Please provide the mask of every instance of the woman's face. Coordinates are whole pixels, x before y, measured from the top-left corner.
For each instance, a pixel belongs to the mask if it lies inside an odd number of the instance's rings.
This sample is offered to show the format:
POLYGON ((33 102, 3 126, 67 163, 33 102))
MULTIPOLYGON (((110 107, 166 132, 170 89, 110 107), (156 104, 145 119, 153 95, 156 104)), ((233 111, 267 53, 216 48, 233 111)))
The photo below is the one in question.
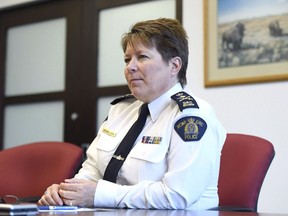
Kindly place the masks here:
POLYGON ((167 64, 163 59, 161 55, 154 47, 148 48, 140 43, 135 44, 132 46, 128 44, 126 50, 124 58, 126 64, 125 69, 125 76, 130 90, 133 96, 134 96, 139 100, 148 103, 152 101, 160 96, 167 91, 178 82, 177 73, 179 69, 175 70, 175 65, 171 59, 167 64))

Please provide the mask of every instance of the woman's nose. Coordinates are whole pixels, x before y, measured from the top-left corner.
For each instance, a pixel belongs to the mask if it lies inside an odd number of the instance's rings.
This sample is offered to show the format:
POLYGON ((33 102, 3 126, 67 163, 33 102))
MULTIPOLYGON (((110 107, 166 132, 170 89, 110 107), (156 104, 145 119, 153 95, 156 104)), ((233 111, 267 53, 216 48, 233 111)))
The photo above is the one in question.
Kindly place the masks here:
POLYGON ((131 73, 136 71, 137 69, 136 61, 134 60, 130 60, 130 61, 127 66, 128 71, 131 73))

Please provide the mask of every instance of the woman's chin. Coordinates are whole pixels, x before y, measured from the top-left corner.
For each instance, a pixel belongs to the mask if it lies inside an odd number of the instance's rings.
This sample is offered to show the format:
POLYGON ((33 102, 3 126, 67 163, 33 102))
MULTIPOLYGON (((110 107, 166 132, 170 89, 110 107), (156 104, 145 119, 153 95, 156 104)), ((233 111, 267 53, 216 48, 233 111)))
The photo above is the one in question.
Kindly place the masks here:
POLYGON ((145 102, 147 102, 147 95, 145 94, 142 93, 144 92, 136 91, 132 91, 132 95, 138 100, 145 102))

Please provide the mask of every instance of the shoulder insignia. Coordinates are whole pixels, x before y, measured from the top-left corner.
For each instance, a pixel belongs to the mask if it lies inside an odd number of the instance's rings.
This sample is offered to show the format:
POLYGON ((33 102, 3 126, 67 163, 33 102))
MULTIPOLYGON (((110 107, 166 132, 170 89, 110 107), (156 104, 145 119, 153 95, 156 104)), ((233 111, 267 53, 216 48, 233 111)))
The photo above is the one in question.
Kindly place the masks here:
POLYGON ((182 140, 186 142, 191 141, 198 141, 201 139, 205 132, 207 128, 207 124, 202 118, 194 116, 188 116, 180 119, 175 123, 174 128, 175 130, 182 139, 182 140))
POLYGON ((121 101, 125 100, 126 99, 133 98, 135 97, 131 94, 127 94, 125 95, 124 95, 113 100, 113 101, 109 104, 114 105, 120 102, 121 101))
POLYGON ((179 92, 171 96, 172 99, 176 101, 178 105, 180 110, 183 111, 183 109, 188 108, 199 108, 199 107, 195 99, 191 96, 185 92, 181 91, 183 92, 179 92))

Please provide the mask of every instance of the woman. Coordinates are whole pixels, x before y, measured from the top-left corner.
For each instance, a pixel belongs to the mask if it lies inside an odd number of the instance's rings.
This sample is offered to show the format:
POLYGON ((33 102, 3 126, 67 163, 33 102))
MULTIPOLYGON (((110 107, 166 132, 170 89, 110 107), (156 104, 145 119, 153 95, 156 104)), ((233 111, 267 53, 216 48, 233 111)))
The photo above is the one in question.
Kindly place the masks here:
POLYGON ((188 42, 186 32, 177 20, 162 18, 137 23, 122 38, 125 66, 125 75, 131 94, 117 99, 113 102, 107 119, 102 125, 95 139, 87 151, 87 158, 79 172, 73 179, 67 179, 63 183, 50 186, 39 201, 39 205, 70 205, 118 208, 171 209, 178 209, 201 210, 218 206, 217 184, 219 171, 221 150, 226 137, 226 132, 217 119, 211 106, 204 101, 193 96, 186 87, 186 72, 188 61, 188 42), (127 157, 114 154, 121 141, 138 116, 140 107, 144 104, 148 104, 149 112, 145 125, 135 142, 127 157), (107 167, 110 161, 123 161, 119 171, 114 172, 116 179, 112 180, 107 177, 113 172, 107 167))

